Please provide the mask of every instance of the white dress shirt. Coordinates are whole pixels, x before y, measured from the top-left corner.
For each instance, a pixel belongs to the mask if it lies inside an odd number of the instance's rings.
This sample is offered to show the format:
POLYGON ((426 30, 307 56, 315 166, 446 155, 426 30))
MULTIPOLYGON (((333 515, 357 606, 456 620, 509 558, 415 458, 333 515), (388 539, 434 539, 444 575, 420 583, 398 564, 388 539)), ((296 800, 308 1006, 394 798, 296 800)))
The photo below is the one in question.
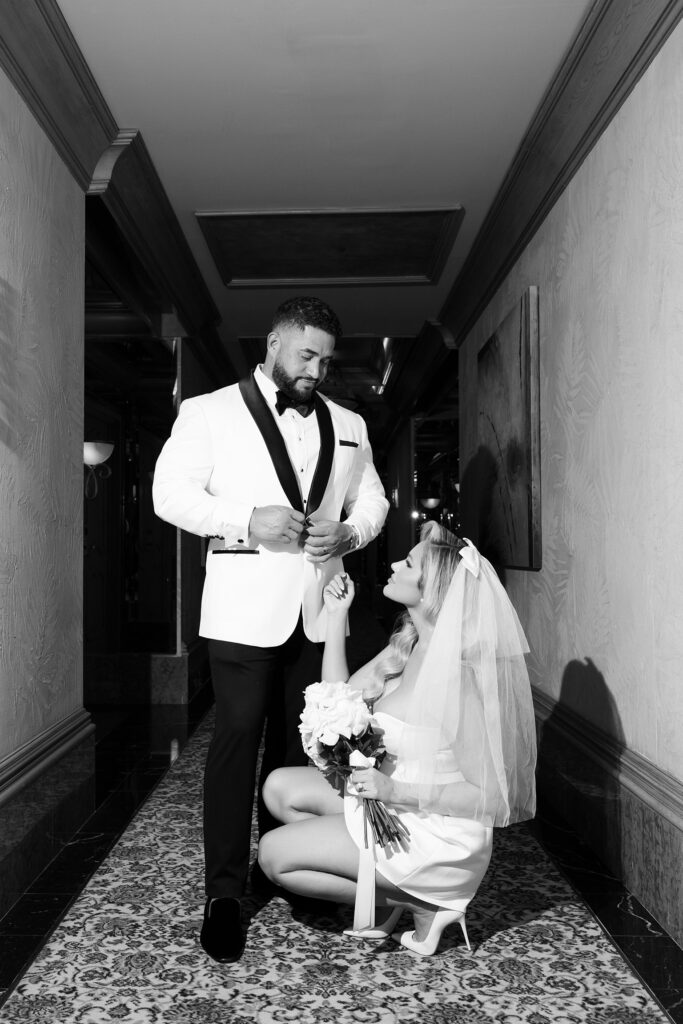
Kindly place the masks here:
POLYGON ((317 462, 320 449, 320 434, 317 416, 312 411, 306 418, 291 407, 287 408, 280 414, 276 411, 277 385, 264 374, 260 364, 253 373, 255 381, 270 408, 285 442, 289 456, 296 473, 305 507, 317 462))

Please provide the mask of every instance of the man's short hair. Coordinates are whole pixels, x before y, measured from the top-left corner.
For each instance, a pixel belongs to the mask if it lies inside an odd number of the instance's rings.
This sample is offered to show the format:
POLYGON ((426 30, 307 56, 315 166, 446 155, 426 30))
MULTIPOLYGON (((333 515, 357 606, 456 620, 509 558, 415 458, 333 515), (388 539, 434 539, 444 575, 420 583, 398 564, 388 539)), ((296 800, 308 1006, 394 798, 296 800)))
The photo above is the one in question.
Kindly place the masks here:
POLYGON ((276 330, 283 327, 295 327, 302 331, 308 326, 321 330, 338 340, 342 334, 341 324, 337 316, 330 306, 318 298, 312 297, 297 297, 285 301, 276 310, 273 320, 271 330, 276 330))

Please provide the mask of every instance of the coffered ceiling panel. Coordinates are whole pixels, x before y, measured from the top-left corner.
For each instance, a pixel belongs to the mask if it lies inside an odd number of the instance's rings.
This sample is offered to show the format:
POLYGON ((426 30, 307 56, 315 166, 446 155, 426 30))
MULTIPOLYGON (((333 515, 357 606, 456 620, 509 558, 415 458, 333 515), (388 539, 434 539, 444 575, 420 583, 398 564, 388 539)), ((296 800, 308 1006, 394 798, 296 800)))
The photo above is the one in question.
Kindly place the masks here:
POLYGON ((197 219, 224 284, 235 286, 275 286, 291 284, 432 284, 438 280, 451 250, 464 215, 462 206, 444 210, 275 212, 251 213, 197 213, 197 219))

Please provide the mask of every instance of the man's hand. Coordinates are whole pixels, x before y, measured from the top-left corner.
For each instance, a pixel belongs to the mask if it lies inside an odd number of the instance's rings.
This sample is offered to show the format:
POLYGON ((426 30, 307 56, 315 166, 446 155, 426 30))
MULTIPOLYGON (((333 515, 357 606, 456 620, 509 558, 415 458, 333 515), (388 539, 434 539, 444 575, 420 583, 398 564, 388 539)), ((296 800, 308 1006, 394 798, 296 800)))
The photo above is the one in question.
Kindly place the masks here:
POLYGON ((258 541, 265 541, 285 543, 291 543, 297 541, 304 528, 304 514, 294 509, 284 506, 271 505, 254 508, 249 524, 249 535, 258 541))
POLYGON ((320 520, 307 526, 307 536, 304 546, 304 550, 313 562, 324 562, 333 557, 344 555, 348 552, 355 539, 354 532, 347 524, 336 521, 320 520))

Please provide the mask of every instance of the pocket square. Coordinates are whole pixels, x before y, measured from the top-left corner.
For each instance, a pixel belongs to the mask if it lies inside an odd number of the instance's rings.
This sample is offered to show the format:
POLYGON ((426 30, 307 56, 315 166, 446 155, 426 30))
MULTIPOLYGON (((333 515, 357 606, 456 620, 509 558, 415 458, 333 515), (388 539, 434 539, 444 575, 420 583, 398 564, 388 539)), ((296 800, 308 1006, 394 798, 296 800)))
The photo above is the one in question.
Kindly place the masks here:
POLYGON ((347 440, 339 439, 339 446, 345 446, 357 448, 358 446, 358 442, 347 440))
POLYGON ((220 554, 243 555, 260 555, 260 550, 241 546, 243 547, 216 548, 212 549, 211 554, 220 554))

